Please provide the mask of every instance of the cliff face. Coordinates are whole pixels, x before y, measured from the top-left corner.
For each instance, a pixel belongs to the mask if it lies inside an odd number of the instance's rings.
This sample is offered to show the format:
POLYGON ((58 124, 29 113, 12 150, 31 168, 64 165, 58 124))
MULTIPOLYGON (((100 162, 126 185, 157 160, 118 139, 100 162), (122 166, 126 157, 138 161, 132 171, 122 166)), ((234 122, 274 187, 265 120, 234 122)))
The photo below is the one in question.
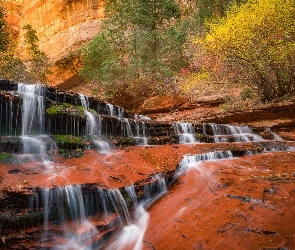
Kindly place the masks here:
POLYGON ((22 42, 24 30, 21 28, 28 23, 36 30, 39 40, 39 47, 46 54, 53 64, 53 74, 49 78, 53 86, 63 82, 76 74, 80 66, 80 60, 75 54, 76 49, 81 47, 81 45, 93 38, 100 30, 101 19, 103 16, 103 2, 100 0, 52 0, 48 1, 44 0, 9 0, 7 3, 7 8, 9 12, 8 21, 13 29, 19 34, 20 46, 20 51, 22 51, 22 42))

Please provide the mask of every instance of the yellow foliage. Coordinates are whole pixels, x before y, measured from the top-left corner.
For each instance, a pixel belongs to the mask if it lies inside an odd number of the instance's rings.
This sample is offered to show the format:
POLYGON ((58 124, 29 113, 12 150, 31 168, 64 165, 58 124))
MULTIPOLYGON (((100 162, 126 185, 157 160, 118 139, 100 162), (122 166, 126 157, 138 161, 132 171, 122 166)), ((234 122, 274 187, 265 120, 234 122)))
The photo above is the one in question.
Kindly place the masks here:
POLYGON ((188 99, 193 99, 192 95, 196 89, 201 89, 202 87, 202 83, 208 82, 210 79, 210 74, 208 71, 204 70, 196 73, 192 73, 185 77, 181 80, 179 82, 179 87, 182 93, 187 96, 190 98, 188 99))
POLYGON ((224 17, 218 18, 206 24, 208 31, 204 39, 196 38, 195 42, 200 45, 205 47, 209 52, 219 54, 225 59, 240 63, 247 69, 248 74, 255 76, 256 85, 261 91, 262 95, 268 100, 282 96, 295 89, 295 83, 293 76, 295 57, 295 0, 250 0, 245 3, 240 5, 235 5, 229 9, 224 17))
POLYGON ((205 39, 206 46, 212 51, 217 51, 226 55, 233 54, 246 60, 273 59, 280 62, 286 59, 287 56, 294 52, 295 44, 294 45, 295 19, 295 4, 294 0, 251 0, 240 6, 235 5, 227 12, 225 17, 219 19, 211 23, 206 23, 209 31, 205 39))

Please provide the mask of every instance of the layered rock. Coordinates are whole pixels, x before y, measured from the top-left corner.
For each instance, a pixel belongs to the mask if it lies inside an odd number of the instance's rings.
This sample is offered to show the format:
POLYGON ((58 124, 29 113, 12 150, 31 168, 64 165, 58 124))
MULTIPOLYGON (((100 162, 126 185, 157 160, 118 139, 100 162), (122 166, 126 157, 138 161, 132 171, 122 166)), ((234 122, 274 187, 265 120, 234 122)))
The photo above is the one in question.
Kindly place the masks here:
MULTIPOLYGON (((81 66, 81 59, 74 52, 92 38, 100 31, 101 20, 103 16, 103 2, 99 0, 60 0, 46 1, 36 0, 32 1, 22 0, 16 1, 6 1, 6 5, 9 12, 8 17, 8 21, 11 27, 19 38, 19 51, 24 51, 23 35, 25 31, 21 28, 29 23, 36 31, 39 41, 39 47, 49 58, 53 64, 53 75, 49 76, 51 84, 56 85, 65 81, 76 75, 81 66)), ((71 84, 73 85, 81 81, 80 77, 79 80, 75 79, 71 84)))

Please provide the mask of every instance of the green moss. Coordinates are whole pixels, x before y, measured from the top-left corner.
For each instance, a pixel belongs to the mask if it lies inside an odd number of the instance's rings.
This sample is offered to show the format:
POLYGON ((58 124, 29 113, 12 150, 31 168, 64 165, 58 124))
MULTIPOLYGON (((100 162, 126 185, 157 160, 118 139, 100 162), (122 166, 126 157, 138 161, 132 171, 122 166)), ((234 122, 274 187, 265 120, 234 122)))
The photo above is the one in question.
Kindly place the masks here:
POLYGON ((71 150, 65 149, 60 149, 59 152, 59 154, 63 157, 68 159, 73 158, 78 158, 84 156, 84 150, 80 149, 71 150))
POLYGON ((62 112, 59 108, 58 105, 54 105, 52 106, 46 110, 46 114, 50 116, 55 116, 61 114, 62 114, 62 112))
POLYGON ((75 106, 68 103, 63 103, 61 104, 55 104, 47 109, 46 111, 46 115, 49 116, 53 117, 54 116, 58 116, 63 114, 68 115, 73 115, 78 116, 84 118, 86 118, 84 110, 82 106, 75 106))
POLYGON ((10 153, 3 152, 1 153, 0 154, 0 162, 3 163, 13 163, 15 161, 14 157, 9 154, 10 153))
POLYGON ((76 106, 77 110, 81 111, 79 112, 84 112, 84 108, 81 106, 76 106))
POLYGON ((55 135, 54 134, 53 139, 57 143, 59 147, 63 148, 65 145, 65 147, 72 146, 76 148, 83 147, 84 145, 84 140, 82 138, 71 135, 55 135))

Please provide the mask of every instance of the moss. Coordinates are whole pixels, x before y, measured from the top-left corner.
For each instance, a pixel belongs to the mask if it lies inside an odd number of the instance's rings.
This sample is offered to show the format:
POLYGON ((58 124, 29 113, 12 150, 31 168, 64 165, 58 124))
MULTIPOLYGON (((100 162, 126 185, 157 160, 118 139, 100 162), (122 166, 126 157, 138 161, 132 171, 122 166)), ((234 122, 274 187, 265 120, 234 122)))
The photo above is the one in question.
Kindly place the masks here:
POLYGON ((78 158, 84 156, 84 150, 80 149, 71 150, 65 149, 60 149, 59 152, 59 154, 63 157, 68 159, 73 158, 78 158))
POLYGON ((45 113, 46 113, 47 116, 52 117, 63 115, 72 115, 84 118, 86 118, 84 110, 82 106, 75 106, 68 103, 63 103, 61 104, 55 104, 48 108, 45 113))
POLYGON ((53 140, 58 144, 59 148, 70 149, 84 148, 85 144, 85 141, 81 138, 76 136, 70 135, 55 135, 54 137, 53 135, 53 140))
POLYGON ((15 162, 15 158, 8 153, 4 152, 3 152, 1 153, 0 154, 0 162, 3 163, 13 163, 15 162))
POLYGON ((46 110, 46 114, 50 116, 54 116, 58 115, 62 113, 60 109, 55 105, 51 107, 46 110))
POLYGON ((76 106, 77 110, 81 111, 79 112, 84 112, 84 108, 81 106, 76 106))

